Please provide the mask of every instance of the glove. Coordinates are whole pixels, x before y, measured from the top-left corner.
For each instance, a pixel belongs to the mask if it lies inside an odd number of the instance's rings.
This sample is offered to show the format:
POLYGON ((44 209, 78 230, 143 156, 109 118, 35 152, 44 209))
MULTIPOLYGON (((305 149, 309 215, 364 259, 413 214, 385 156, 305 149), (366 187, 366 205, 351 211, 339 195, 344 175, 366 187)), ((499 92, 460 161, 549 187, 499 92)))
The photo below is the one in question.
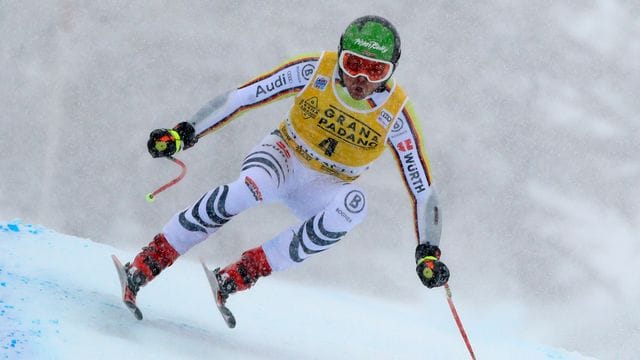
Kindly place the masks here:
POLYGON ((428 244, 419 244, 416 249, 415 255, 416 261, 416 269, 418 276, 424 285, 429 288, 438 287, 446 284, 449 279, 450 274, 447 266, 439 260, 441 252, 438 247, 427 243, 428 244))
POLYGON ((197 143, 197 139, 194 128, 189 122, 181 122, 172 129, 158 129, 154 130, 150 133, 150 137, 147 144, 148 150, 152 157, 167 157, 173 155, 181 150, 190 148, 197 143))

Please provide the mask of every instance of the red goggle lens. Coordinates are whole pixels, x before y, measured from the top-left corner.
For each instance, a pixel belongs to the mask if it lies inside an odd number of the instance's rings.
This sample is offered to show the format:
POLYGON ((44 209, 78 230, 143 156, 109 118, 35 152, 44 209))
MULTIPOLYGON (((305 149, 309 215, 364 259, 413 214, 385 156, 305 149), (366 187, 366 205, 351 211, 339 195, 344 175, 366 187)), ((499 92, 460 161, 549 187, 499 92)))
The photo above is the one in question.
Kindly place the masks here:
POLYGON ((388 79, 391 75, 393 67, 393 64, 389 62, 372 59, 347 51, 342 51, 340 58, 340 68, 351 77, 364 76, 371 82, 381 82, 388 79))

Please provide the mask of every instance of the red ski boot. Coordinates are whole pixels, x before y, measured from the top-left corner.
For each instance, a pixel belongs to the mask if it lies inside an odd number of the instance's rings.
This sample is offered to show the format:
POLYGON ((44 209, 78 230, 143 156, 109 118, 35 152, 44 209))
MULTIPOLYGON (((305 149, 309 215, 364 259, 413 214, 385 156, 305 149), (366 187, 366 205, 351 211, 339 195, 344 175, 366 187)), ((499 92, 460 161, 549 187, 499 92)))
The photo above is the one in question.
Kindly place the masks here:
POLYGON ((262 247, 257 247, 243 253, 240 260, 222 269, 218 268, 212 271, 208 270, 204 264, 202 264, 213 293, 216 304, 225 321, 230 328, 235 327, 236 323, 234 316, 226 306, 226 301, 231 293, 248 289, 255 284, 258 278, 270 275, 272 271, 262 247))
POLYGON ((157 234, 149 245, 143 248, 141 252, 134 258, 133 263, 128 263, 122 265, 115 255, 111 255, 118 272, 122 288, 123 297, 123 301, 138 320, 142 320, 142 314, 136 304, 136 297, 139 290, 150 281, 154 279, 160 272, 172 264, 177 258, 179 254, 168 242, 163 234, 157 234))

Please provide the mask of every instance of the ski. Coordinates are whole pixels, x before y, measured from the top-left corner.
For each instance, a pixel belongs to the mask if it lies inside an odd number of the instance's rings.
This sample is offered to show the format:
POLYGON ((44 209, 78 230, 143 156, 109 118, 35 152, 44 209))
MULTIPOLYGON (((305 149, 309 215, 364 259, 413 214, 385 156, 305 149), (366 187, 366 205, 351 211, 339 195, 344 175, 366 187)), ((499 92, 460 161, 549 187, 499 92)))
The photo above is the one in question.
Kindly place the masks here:
POLYGON ((111 255, 112 259, 116 268, 121 286, 122 292, 123 302, 126 306, 132 313, 137 320, 142 320, 143 316, 140 310, 137 306, 135 302, 135 298, 131 299, 126 297, 127 277, 125 268, 120 261, 115 255, 111 255))
POLYGON ((218 282, 216 278, 216 273, 218 269, 213 271, 209 270, 203 262, 200 262, 206 275, 217 307, 221 314, 225 322, 229 328, 234 328, 236 325, 236 321, 234 316, 231 311, 227 308, 225 304, 226 300, 221 293, 219 289, 218 282))

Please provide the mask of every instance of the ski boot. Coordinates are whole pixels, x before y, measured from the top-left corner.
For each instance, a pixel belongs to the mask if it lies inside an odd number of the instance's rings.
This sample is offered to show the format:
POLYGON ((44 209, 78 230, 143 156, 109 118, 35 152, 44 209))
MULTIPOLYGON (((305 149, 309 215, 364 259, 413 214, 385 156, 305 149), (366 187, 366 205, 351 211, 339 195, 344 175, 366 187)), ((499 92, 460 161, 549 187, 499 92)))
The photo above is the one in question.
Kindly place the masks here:
POLYGON ((231 311, 226 307, 226 302, 229 296, 235 292, 248 289, 255 284, 258 278, 270 275, 272 271, 262 247, 257 247, 243 253, 240 260, 222 269, 218 268, 212 271, 208 269, 203 262, 202 265, 211 288, 217 306, 224 320, 229 328, 234 328, 236 324, 235 318, 231 311))
POLYGON ((134 259, 132 263, 126 263, 124 266, 114 254, 112 257, 118 273, 122 289, 123 302, 132 313, 136 319, 142 320, 143 316, 136 304, 136 296, 141 287, 142 287, 152 280, 163 270, 172 264, 177 258, 179 254, 168 242, 163 234, 158 234, 154 238, 134 259))

